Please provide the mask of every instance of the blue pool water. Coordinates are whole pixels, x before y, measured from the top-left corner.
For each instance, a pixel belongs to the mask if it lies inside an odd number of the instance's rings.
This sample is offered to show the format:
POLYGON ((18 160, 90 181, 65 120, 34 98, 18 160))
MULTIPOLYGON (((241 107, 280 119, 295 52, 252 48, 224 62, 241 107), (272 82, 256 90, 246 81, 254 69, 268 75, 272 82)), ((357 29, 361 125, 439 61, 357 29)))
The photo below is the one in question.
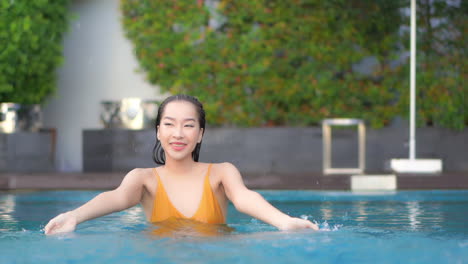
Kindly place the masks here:
POLYGON ((319 222, 321 230, 316 232, 312 231, 280 232, 270 226, 239 213, 230 205, 227 225, 235 230, 216 236, 206 236, 189 233, 185 235, 178 234, 171 237, 160 237, 152 233, 159 228, 146 222, 140 206, 81 224, 76 232, 68 234, 45 236, 42 229, 49 219, 59 213, 75 208, 97 195, 97 191, 49 191, 45 192, 0 192, 0 263, 292 263, 468 263, 468 191, 405 191, 390 193, 365 193, 313 191, 261 191, 265 198, 282 210, 294 216, 307 218, 319 222))

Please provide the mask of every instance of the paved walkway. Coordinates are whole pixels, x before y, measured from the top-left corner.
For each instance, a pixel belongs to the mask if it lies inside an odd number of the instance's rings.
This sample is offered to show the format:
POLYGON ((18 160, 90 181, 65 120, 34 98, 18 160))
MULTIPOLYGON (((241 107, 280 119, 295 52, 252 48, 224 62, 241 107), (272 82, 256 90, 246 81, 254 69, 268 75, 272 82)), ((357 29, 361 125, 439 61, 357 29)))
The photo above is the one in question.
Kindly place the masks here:
POLYGON ((80 189, 111 189, 117 187, 120 183, 125 175, 125 173, 42 173, 24 174, 16 173, 14 174, 10 173, 8 174, 0 174, 0 189, 80 189))
MULTIPOLYGON (((36 173, 32 174, 10 173, 0 173, 0 190, 35 189, 45 190, 48 189, 112 189, 117 187, 125 176, 125 172, 109 172, 107 173, 36 173)), ((272 175, 243 175, 245 183, 249 188, 256 189, 299 189, 322 190, 350 190, 350 176, 344 175, 337 175, 307 174, 299 175, 272 175)), ((468 173, 447 172, 440 175, 397 175, 397 181, 398 189, 402 190, 411 189, 468 189, 468 173)))

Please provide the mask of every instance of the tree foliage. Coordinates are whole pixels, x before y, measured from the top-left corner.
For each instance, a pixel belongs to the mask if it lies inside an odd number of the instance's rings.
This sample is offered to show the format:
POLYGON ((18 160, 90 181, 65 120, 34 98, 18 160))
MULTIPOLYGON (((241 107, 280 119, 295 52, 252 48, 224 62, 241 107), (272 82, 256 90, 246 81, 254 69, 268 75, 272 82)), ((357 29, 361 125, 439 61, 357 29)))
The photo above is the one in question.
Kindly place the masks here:
MULTIPOLYGON (((396 116, 405 114, 407 107, 407 92, 409 88, 407 59, 401 56, 405 49, 405 40, 401 33, 401 26, 410 21, 403 15, 402 9, 409 6, 409 1, 365 0, 337 0, 331 1, 309 0, 219 0, 192 0, 178 1, 122 0, 123 22, 128 38, 134 43, 136 55, 150 82, 172 93, 189 93, 198 97, 204 102, 210 124, 250 126, 291 125, 313 125, 328 117, 351 117, 364 119, 374 127, 384 126, 396 116)), ((431 110, 423 107, 421 120, 425 120, 431 110)), ((453 118, 444 116, 447 111, 439 113, 442 119, 453 118)), ((456 121, 441 123, 453 127, 456 121)))
POLYGON ((418 29, 417 76, 417 84, 418 98, 417 102, 419 118, 419 123, 432 124, 459 129, 463 129, 468 123, 468 86, 466 82, 468 74, 466 59, 468 55, 468 44, 466 36, 468 32, 468 1, 461 1, 459 5, 454 5, 453 1, 437 0, 419 0, 418 5, 417 19, 418 29))
POLYGON ((0 102, 13 102, 27 104, 42 103, 46 97, 56 90, 56 68, 63 60, 62 50, 63 44, 63 37, 66 30, 69 16, 68 4, 70 0, 36 0, 32 1, 24 0, 0 0, 0 102))

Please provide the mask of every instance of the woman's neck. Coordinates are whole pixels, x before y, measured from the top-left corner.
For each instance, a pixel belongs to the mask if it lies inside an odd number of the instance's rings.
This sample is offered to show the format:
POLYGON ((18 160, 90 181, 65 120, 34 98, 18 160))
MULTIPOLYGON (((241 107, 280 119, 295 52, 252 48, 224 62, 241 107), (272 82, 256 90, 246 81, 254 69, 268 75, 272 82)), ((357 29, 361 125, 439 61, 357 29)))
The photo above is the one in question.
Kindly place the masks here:
POLYGON ((179 160, 173 160, 169 159, 165 161, 164 169, 170 173, 172 175, 188 175, 192 173, 196 165, 196 162, 192 160, 194 159, 189 158, 191 159, 179 160))

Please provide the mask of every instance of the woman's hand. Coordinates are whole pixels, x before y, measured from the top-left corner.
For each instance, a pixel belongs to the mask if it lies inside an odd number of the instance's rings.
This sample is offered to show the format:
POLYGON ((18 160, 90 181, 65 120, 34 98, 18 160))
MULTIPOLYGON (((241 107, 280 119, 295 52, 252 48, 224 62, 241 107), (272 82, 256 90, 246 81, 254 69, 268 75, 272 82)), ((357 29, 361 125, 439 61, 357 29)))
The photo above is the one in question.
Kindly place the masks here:
POLYGON ((283 222, 279 228, 281 230, 290 230, 307 229, 309 228, 315 230, 319 230, 318 226, 310 221, 309 220, 299 219, 301 218, 287 217, 283 222))
POLYGON ((44 230, 46 235, 49 235, 58 233, 62 233, 71 232, 75 230, 77 223, 77 218, 76 214, 72 211, 69 212, 61 214, 50 220, 48 224, 45 226, 44 230))

